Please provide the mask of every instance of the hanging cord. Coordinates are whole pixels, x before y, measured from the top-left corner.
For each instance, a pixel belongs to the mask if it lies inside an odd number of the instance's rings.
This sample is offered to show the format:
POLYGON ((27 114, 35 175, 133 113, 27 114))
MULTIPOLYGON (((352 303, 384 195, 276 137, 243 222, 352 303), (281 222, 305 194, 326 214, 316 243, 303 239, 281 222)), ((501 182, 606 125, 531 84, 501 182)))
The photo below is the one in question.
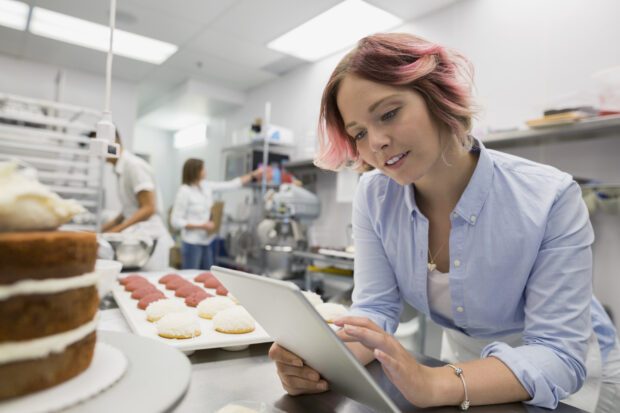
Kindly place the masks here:
POLYGON ((105 100, 104 113, 109 115, 110 111, 111 80, 112 65, 113 55, 113 41, 115 24, 116 4, 116 0, 110 0, 110 15, 109 19, 110 35, 109 48, 107 56, 106 65, 106 79, 105 100))

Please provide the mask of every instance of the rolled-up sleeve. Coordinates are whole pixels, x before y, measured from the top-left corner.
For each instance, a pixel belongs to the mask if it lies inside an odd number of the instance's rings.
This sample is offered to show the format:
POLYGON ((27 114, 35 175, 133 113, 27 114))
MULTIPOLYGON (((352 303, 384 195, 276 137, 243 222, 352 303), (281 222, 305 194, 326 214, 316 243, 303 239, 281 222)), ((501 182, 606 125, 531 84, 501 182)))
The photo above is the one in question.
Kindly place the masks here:
POLYGON ((180 230, 184 229, 188 222, 186 218, 189 198, 189 193, 184 189, 186 188, 182 186, 177 193, 171 214, 170 221, 171 224, 175 229, 180 230))
POLYGON ((591 246, 594 237, 587 210, 582 200, 579 186, 567 176, 560 189, 546 221, 545 233, 525 290, 525 327, 523 333, 524 346, 513 348, 504 343, 496 342, 490 344, 482 351, 482 357, 496 357, 508 366, 533 398, 525 403, 547 408, 555 408, 560 400, 579 390, 586 377, 585 361, 589 338, 592 331, 590 309, 592 294, 591 280, 592 266, 591 246))
POLYGON ((402 311, 402 304, 396 278, 381 241, 373 225, 371 208, 363 181, 358 186, 354 200, 352 219, 355 248, 353 305, 348 315, 368 317, 387 332, 393 334, 398 326, 400 312, 402 311))

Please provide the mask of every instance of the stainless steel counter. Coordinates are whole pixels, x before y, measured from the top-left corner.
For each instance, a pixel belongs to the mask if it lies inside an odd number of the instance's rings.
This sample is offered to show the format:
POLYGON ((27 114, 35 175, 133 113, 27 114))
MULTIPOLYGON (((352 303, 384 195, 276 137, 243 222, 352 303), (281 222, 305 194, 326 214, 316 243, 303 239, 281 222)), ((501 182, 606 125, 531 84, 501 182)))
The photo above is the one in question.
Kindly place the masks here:
MULTIPOLYGON (((316 395, 288 396, 281 387, 274 364, 267 356, 270 344, 258 344, 238 352, 230 352, 219 349, 197 351, 189 357, 192 364, 192 373, 189 390, 184 398, 174 411, 175 413, 214 412, 228 403, 245 400, 265 403, 286 412, 300 412, 323 413, 333 412, 360 413, 372 413, 371 409, 339 394, 331 391, 316 395)), ((419 409, 408 403, 400 393, 389 381, 381 369, 379 363, 375 361, 368 366, 372 375, 396 402, 403 412, 423 411, 434 412, 456 412, 461 411, 456 407, 446 407, 426 409, 419 409)), ((468 411, 475 412, 497 413, 506 412, 549 412, 549 410, 530 406, 520 403, 473 407, 468 411)), ((440 361, 416 354, 416 359, 426 365, 433 366, 443 365, 440 361)), ((570 413, 583 411, 561 403, 555 412, 570 413)))

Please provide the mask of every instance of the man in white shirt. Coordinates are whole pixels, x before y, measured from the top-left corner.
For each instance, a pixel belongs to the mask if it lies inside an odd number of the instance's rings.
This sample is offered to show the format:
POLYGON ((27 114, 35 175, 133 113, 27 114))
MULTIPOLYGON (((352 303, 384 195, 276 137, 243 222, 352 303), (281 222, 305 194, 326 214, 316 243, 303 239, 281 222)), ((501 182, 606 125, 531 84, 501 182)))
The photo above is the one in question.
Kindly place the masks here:
MULTIPOLYGON (((108 158, 106 161, 114 165, 114 171, 117 177, 118 194, 121 205, 121 211, 117 217, 103 224, 101 230, 103 232, 142 232, 154 238, 157 242, 151 257, 142 270, 161 270, 169 267, 169 250, 172 246, 173 242, 162 220, 163 204, 156 183, 153 169, 148 163, 122 147, 119 136, 117 131, 116 140, 120 148, 120 158, 108 158)), ((94 131, 89 136, 94 138, 94 131)))

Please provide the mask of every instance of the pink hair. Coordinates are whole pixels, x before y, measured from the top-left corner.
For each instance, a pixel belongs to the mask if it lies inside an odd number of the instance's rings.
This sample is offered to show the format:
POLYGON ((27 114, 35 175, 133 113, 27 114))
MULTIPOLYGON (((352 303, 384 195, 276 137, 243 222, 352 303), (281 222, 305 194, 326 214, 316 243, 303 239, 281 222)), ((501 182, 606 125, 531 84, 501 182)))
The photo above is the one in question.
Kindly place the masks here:
POLYGON ((339 170, 348 165, 356 170, 367 170, 371 168, 361 160, 354 141, 345 131, 342 118, 336 103, 339 86, 345 76, 350 73, 372 81, 388 85, 409 87, 422 95, 432 115, 440 122, 449 127, 464 145, 468 143, 468 134, 471 129, 472 116, 475 112, 471 91, 473 84, 473 67, 467 59, 457 52, 409 34, 390 33, 373 35, 361 39, 356 47, 343 58, 334 70, 323 92, 318 128, 319 150, 314 162, 318 166, 325 169, 339 170))

